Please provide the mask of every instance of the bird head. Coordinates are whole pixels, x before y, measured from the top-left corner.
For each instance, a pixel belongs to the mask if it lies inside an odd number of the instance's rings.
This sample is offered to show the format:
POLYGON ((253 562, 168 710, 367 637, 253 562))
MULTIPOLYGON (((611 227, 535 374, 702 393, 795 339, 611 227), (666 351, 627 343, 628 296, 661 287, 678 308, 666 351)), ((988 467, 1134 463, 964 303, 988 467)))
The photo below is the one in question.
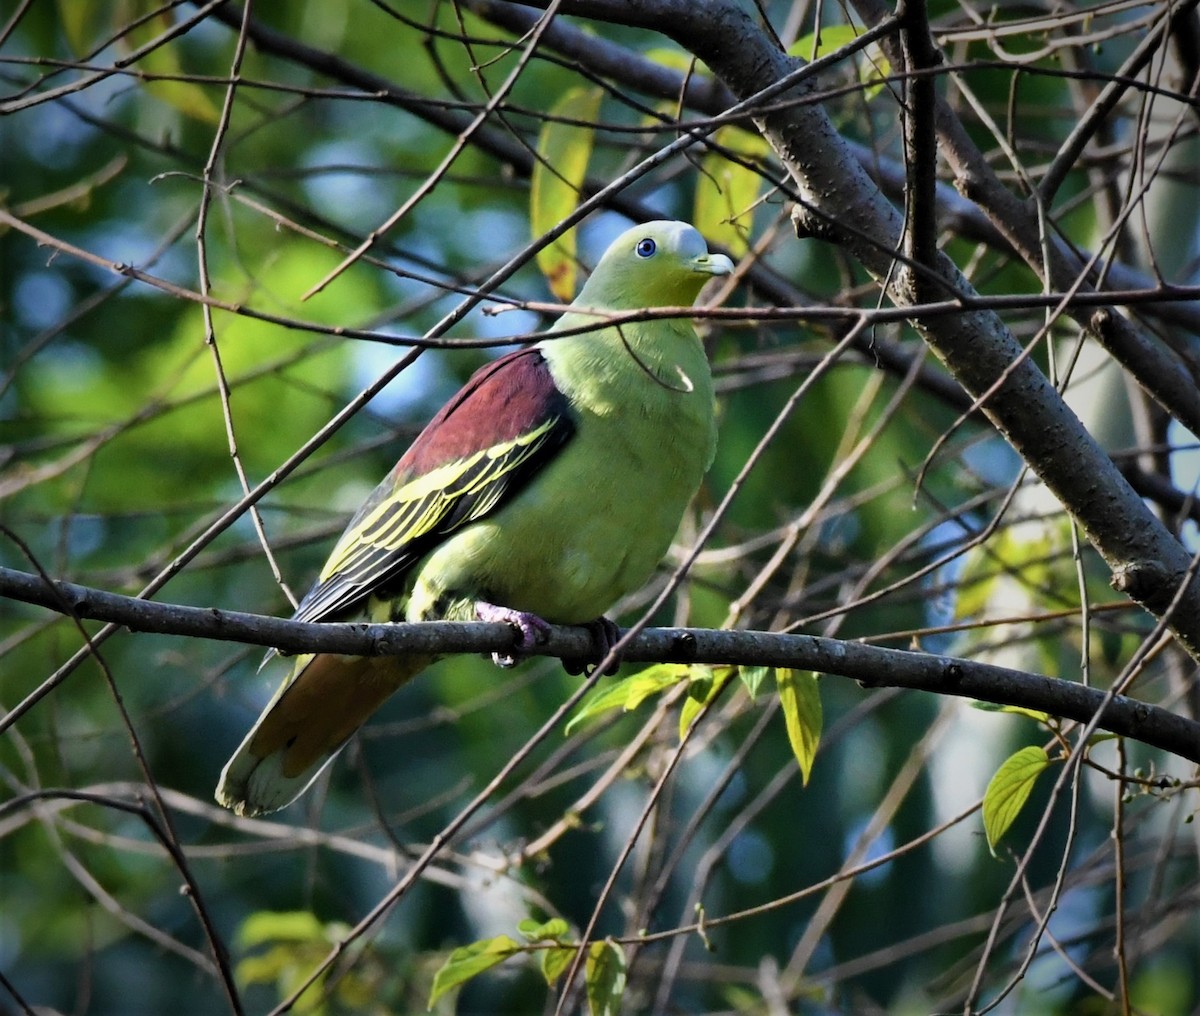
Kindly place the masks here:
POLYGON ((625 231, 610 245, 576 299, 576 305, 624 310, 666 306, 687 306, 694 302, 704 284, 710 277, 731 274, 734 265, 726 255, 709 253, 705 240, 695 228, 685 222, 661 220, 639 225, 625 231))

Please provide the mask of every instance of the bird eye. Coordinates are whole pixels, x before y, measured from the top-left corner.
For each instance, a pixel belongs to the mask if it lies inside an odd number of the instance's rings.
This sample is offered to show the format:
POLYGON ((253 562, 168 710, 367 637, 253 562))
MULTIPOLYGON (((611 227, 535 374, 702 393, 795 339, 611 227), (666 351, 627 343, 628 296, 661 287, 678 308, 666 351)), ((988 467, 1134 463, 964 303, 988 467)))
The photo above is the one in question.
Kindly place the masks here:
POLYGON ((655 241, 651 238, 647 237, 640 240, 635 247, 635 251, 638 256, 642 258, 651 258, 656 252, 657 246, 655 241))

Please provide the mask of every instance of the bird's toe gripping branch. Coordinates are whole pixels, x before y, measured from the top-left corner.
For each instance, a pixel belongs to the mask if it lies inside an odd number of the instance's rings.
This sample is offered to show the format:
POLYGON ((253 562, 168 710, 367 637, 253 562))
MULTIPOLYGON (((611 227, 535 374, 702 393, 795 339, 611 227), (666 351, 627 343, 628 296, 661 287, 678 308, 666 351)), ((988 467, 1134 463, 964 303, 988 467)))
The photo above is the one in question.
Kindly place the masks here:
POLYGON ((518 641, 512 652, 496 652, 491 655, 496 666, 507 668, 515 666, 536 646, 545 642, 549 635, 551 626, 542 618, 532 613, 499 606, 481 600, 476 602, 476 615, 481 621, 507 623, 515 627, 519 633, 518 641))
MULTIPOLYGON (((567 673, 573 675, 589 675, 609 654, 620 638, 620 630, 616 623, 607 617, 602 616, 583 626, 591 633, 596 647, 596 655, 592 658, 563 658, 562 664, 567 673)), ((609 668, 608 673, 614 672, 620 663, 619 659, 609 668)))

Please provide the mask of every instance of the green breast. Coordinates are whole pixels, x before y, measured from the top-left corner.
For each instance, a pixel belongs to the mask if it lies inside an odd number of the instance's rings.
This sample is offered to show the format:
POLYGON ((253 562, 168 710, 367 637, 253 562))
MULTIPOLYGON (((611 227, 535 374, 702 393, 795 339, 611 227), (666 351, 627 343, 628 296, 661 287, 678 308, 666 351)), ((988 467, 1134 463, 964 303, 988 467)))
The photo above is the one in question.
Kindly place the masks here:
POLYGON ((437 599, 455 601, 454 612, 468 611, 472 599, 482 597, 512 608, 531 611, 557 624, 590 621, 646 582, 667 551, 684 512, 712 460, 716 437, 711 374, 698 339, 686 322, 653 322, 624 327, 625 341, 612 329, 541 344, 557 386, 569 396, 577 423, 576 434, 560 454, 504 508, 459 532, 419 564, 408 616, 427 614, 437 599))

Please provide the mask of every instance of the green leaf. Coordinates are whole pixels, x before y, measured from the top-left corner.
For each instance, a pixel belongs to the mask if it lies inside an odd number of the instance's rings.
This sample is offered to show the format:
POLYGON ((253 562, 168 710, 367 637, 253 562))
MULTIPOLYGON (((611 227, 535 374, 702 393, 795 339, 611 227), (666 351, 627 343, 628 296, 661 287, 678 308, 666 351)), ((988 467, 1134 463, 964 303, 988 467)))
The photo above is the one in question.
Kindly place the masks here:
POLYGON ((109 4, 80 3, 76 0, 58 0, 56 5, 58 22, 73 54, 78 57, 82 57, 94 48, 96 39, 103 37, 100 33, 106 29, 109 35, 115 26, 120 24, 118 16, 121 12, 117 11, 109 4))
POLYGON ((577 950, 573 947, 563 946, 556 946, 543 951, 541 959, 541 971, 548 985, 552 987, 570 965, 577 950))
MULTIPOLYGON (((594 129, 581 124, 596 121, 602 94, 599 88, 576 87, 565 92, 549 110, 550 116, 581 122, 577 124, 548 120, 542 127, 537 146, 538 159, 534 165, 531 177, 531 227, 534 238, 540 237, 572 212, 578 204, 580 188, 584 180, 593 145, 594 129)), ((547 280, 550 290, 560 301, 569 302, 576 293, 575 231, 570 231, 538 252, 537 263, 547 280)))
MULTIPOLYGON (((183 80, 159 80, 146 83, 147 92, 185 116, 207 124, 216 124, 219 119, 219 111, 205 89, 195 82, 183 80)), ((138 61, 138 66, 148 73, 172 79, 183 76, 184 72, 173 44, 167 44, 148 53, 138 61)))
MULTIPOLYGON (((1040 598, 1040 591, 1031 597, 1029 591, 1061 587, 1054 575, 1052 562, 1055 558, 1055 540, 1048 526, 1043 536, 1035 537, 1024 526, 1019 534, 1006 530, 969 554, 957 584, 954 615, 956 620, 968 620, 984 616, 994 601, 1004 600, 1010 610, 1014 599, 1013 590, 1022 590, 1030 607, 1040 598)), ((1077 596, 1069 602, 1077 602, 1077 596)))
POLYGON ((541 923, 534 919, 525 919, 519 922, 517 926, 519 932, 530 942, 536 942, 548 940, 559 942, 569 933, 569 925, 564 919, 554 918, 541 923))
POLYGON ((705 705, 717 697, 732 678, 737 668, 727 667, 711 670, 706 667, 693 666, 693 678, 689 682, 688 695, 682 705, 679 722, 679 734, 680 742, 684 739, 694 719, 705 705))
POLYGON ((823 719, 817 676, 810 673, 802 673, 786 668, 776 668, 775 673, 789 741, 800 767, 804 785, 808 784, 821 734, 823 719))
POLYGON ((990 781, 984 795, 982 812, 985 832, 989 846, 994 855, 996 845, 1014 821, 1027 801, 1036 778, 1049 766, 1049 757, 1045 749, 1039 746, 1028 746, 1017 751, 1004 761, 990 781))
POLYGON ((618 1016, 620 1004, 626 981, 626 959, 622 948, 610 940, 592 944, 588 951, 585 971, 586 991, 590 1016, 618 1016))
POLYGON ((567 725, 564 733, 568 735, 581 722, 610 709, 621 707, 627 711, 634 709, 648 697, 683 680, 689 674, 691 666, 683 664, 656 664, 600 690, 583 703, 567 725))
POLYGON ((435 975, 427 1007, 431 1010, 437 1000, 446 992, 498 964, 521 950, 520 945, 508 935, 501 935, 481 940, 454 950, 445 963, 435 975))
POLYGON ((707 699, 694 697, 690 694, 685 699, 681 708, 679 720, 679 740, 683 741, 695 718, 699 714, 707 699))
MULTIPOLYGON (((181 80, 187 76, 179 57, 179 42, 177 39, 158 46, 141 56, 135 65, 138 70, 165 79, 146 82, 145 89, 148 94, 169 105, 184 116, 208 124, 216 124, 219 119, 219 111, 205 87, 193 81, 181 80)), ((170 13, 156 11, 160 5, 154 0, 127 0, 121 5, 124 16, 121 23, 145 15, 151 15, 134 30, 123 35, 117 45, 122 55, 127 55, 173 27, 175 20, 170 13)), ((104 7, 108 5, 76 4, 79 7, 104 7)))
POLYGON ((818 34, 813 32, 798 38, 787 50, 788 55, 806 60, 819 59, 854 41, 861 34, 853 25, 842 24, 821 27, 818 34), (814 41, 817 45, 814 51, 814 41))
POLYGON ((1047 726, 1051 725, 1051 718, 1049 713, 1039 710, 1013 705, 1006 705, 982 701, 973 701, 972 706, 981 711, 1008 713, 1025 716, 1047 726))
POLYGON ((246 957, 238 961, 235 968, 235 975, 238 982, 244 985, 263 984, 272 984, 295 963, 295 951, 280 945, 257 954, 246 957))
POLYGON ((755 666, 747 667, 743 666, 738 668, 740 676, 752 700, 757 698, 758 691, 770 668, 765 666, 755 666))
MULTIPOLYGON (((862 34, 856 26, 845 24, 820 28, 819 36, 812 32, 796 40, 788 50, 788 54, 806 60, 814 60, 826 56, 851 43, 862 34)), ((865 83, 873 83, 865 92, 865 98, 872 99, 882 91, 886 78, 891 72, 890 62, 878 47, 871 43, 862 54, 867 58, 859 73, 859 80, 865 83)))
POLYGON ((237 946, 242 949, 247 949, 270 942, 293 942, 326 941, 323 926, 315 915, 307 911, 293 911, 285 912, 259 911, 247 916, 237 931, 237 946))
POLYGON ((754 167, 770 150, 765 138, 739 127, 725 126, 713 134, 713 141, 736 155, 747 164, 732 160, 721 152, 712 151, 702 160, 702 171, 697 180, 692 221, 698 230, 712 242, 726 248, 735 257, 741 257, 748 250, 752 216, 763 181, 762 176, 754 167))
MULTIPOLYGON (((237 932, 236 939, 240 950, 268 946, 257 953, 240 958, 235 968, 235 976, 243 985, 274 984, 281 996, 291 995, 307 978, 309 969, 326 954, 333 943, 344 938, 351 929, 342 922, 323 923, 312 913, 305 911, 276 912, 260 911, 252 914, 243 921, 237 932)), ((325 1014, 328 1010, 325 977, 323 976, 301 994, 294 1005, 297 1013, 325 1014)), ((340 981, 333 991, 342 1000, 357 989, 355 974, 340 981)))
POLYGON ((653 47, 642 52, 642 57, 668 68, 685 73, 704 74, 710 73, 705 65, 699 61, 691 54, 682 50, 665 47, 653 47))
POLYGON ((1088 737, 1087 744, 1090 748, 1099 744, 1114 740, 1118 740, 1122 735, 1106 732, 1098 732, 1088 737))

